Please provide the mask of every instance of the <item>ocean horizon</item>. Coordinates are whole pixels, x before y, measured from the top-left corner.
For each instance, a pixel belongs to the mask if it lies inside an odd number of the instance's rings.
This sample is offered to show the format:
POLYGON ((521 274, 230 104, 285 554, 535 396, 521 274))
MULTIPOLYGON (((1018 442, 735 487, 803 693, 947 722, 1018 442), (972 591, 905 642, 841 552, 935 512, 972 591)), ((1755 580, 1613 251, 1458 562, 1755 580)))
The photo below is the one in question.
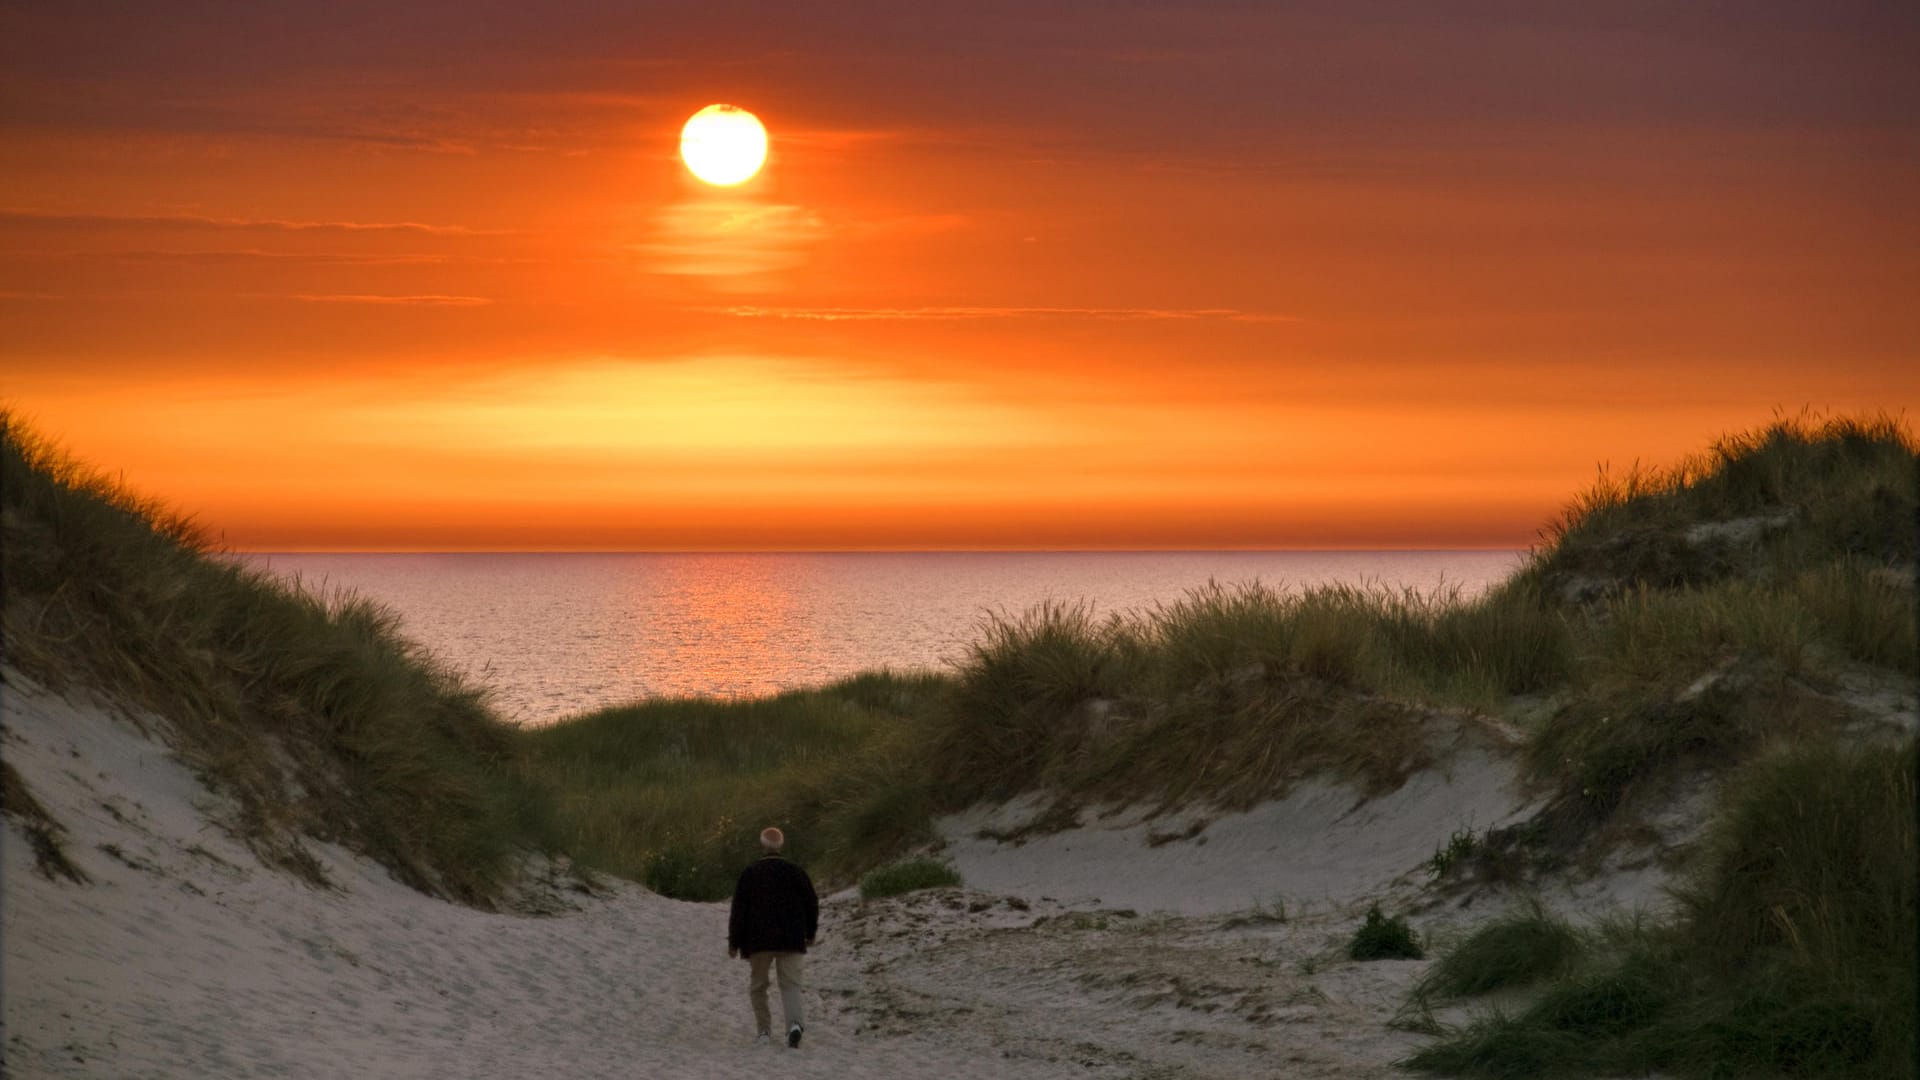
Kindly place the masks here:
POLYGON ((1089 604, 1096 614, 1151 610, 1214 582, 1231 585, 1256 581, 1289 590, 1340 584, 1475 596, 1522 565, 1525 549, 1444 550, 712 552, 243 552, 237 558, 326 593, 352 592, 394 609, 406 635, 490 691, 503 716, 518 723, 542 724, 597 709, 655 696, 749 697, 815 686, 867 670, 949 669, 991 616, 1016 616, 1042 603, 1089 604))

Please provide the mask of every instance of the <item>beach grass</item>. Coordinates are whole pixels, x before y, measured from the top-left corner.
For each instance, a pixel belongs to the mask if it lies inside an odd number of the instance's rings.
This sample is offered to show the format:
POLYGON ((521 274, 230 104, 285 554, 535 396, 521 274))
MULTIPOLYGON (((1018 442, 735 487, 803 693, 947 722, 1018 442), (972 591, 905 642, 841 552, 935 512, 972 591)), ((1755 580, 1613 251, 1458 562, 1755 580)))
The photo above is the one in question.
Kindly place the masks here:
POLYGON ((1490 1012, 1414 1054, 1410 1066, 1442 1075, 1488 1077, 1669 1074, 1692 1077, 1756 1076, 1909 1078, 1915 1076, 1916 766, 1916 743, 1902 749, 1806 743, 1757 759, 1732 779, 1701 870, 1681 892, 1681 915, 1673 923, 1634 922, 1576 947, 1565 928, 1538 914, 1488 924, 1446 954, 1416 991, 1416 1002, 1479 994, 1548 977, 1544 991, 1518 1012, 1490 1012), (1535 959, 1545 951, 1557 959, 1550 969, 1535 959))
POLYGON ((6 590, 4 624, 9 664, 53 691, 79 688, 104 694, 159 731, 231 806, 226 823, 266 861, 322 886, 327 878, 305 839, 331 840, 368 855, 416 888, 484 906, 498 897, 516 851, 547 845, 545 804, 513 765, 513 732, 490 712, 484 691, 460 679, 401 635, 395 614, 350 594, 322 597, 222 556, 193 523, 64 454, 9 415, 0 415, 0 535, 6 590))
POLYGON ((1571 970, 1587 945, 1574 927, 1544 909, 1537 900, 1520 910, 1487 923, 1442 956, 1414 988, 1413 999, 1424 1005, 1529 985, 1571 970))
POLYGON ((562 846, 590 865, 645 882, 660 892, 689 900, 729 897, 738 871, 758 856, 757 835, 767 825, 779 826, 789 836, 788 855, 834 878, 865 870, 879 852, 896 851, 931 837, 930 805, 912 780, 920 769, 912 754, 914 725, 952 691, 950 681, 931 674, 867 673, 823 687, 748 700, 658 699, 596 712, 519 734, 522 767, 552 801, 556 832, 562 846))
POLYGON ((961 877, 951 864, 938 859, 923 856, 900 860, 869 871, 859 879, 859 893, 864 900, 882 899, 924 889, 957 886, 962 883, 961 877))

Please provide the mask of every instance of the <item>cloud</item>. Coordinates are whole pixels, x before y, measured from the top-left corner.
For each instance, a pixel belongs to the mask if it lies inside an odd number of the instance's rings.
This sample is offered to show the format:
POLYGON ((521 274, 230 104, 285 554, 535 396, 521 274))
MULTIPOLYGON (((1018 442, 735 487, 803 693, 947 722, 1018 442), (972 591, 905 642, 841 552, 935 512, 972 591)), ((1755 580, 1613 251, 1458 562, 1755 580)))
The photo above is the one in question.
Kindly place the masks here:
POLYGON ((127 249, 99 251, 77 250, 35 250, 7 252, 13 258, 112 261, 142 263, 222 264, 255 262, 278 265, 359 266, 465 265, 498 265, 536 262, 526 258, 439 254, 360 254, 337 252, 278 252, 253 249, 204 249, 184 250, 127 249))
POLYGON ((472 229, 465 226, 407 222, 318 221, 204 216, 200 215, 133 215, 55 211, 24 208, 0 208, 0 225, 41 225, 76 228, 168 227, 221 230, 259 230, 281 232, 398 233, 436 235, 502 235, 505 231, 472 229))
POLYGON ((493 304, 493 299, 484 297, 430 294, 417 295, 351 294, 295 294, 296 299, 307 302, 388 305, 465 306, 483 306, 493 304))
POLYGON ((1259 323, 1298 322, 1297 317, 1227 308, 1170 309, 1125 307, 991 306, 928 306, 904 308, 882 307, 791 307, 731 306, 701 309, 706 313, 745 318, 766 318, 816 321, 902 321, 925 320, 945 321, 1035 318, 1076 318, 1127 321, 1217 321, 1259 323))
POLYGON ((824 221, 812 212, 797 206, 759 203, 749 200, 717 198, 675 204, 660 211, 653 240, 636 248, 653 259, 652 269, 657 273, 696 276, 717 276, 762 274, 795 267, 805 261, 806 249, 830 232, 824 221))

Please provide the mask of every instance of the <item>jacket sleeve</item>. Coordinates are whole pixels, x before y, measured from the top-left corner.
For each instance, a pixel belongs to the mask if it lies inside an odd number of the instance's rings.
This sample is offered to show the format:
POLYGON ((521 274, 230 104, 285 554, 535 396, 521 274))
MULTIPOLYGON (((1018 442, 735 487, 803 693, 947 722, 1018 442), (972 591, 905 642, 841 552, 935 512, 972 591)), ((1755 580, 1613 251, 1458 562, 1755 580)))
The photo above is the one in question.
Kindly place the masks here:
POLYGON ((811 941, 817 937, 819 908, 817 895, 809 876, 802 870, 801 879, 804 894, 805 908, 806 940, 811 941))
POLYGON ((737 880, 730 908, 728 944, 730 949, 739 949, 745 936, 747 925, 746 879, 747 875, 743 872, 737 880))

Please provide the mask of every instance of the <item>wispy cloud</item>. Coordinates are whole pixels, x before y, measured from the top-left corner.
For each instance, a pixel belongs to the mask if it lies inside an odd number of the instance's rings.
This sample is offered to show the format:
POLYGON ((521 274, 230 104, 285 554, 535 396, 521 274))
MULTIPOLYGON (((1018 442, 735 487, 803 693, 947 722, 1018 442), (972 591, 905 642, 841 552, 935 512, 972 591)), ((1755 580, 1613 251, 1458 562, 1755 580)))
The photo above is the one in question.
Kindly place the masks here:
POLYGON ((1256 323, 1298 322, 1298 317, 1228 308, 1184 308, 1015 306, 834 307, 790 307, 730 306, 699 309, 706 313, 737 317, 819 321, 900 321, 929 320, 944 321, 1033 318, 1073 318, 1128 321, 1218 321, 1256 323))
POLYGON ((304 302, 394 305, 461 306, 465 307, 490 305, 496 301, 486 297, 432 294, 414 295, 360 294, 295 294, 295 298, 304 302))
POLYGON ((443 254, 360 254, 341 252, 281 252, 252 249, 200 249, 186 250, 127 249, 99 251, 79 250, 26 250, 6 252, 8 258, 37 260, 106 261, 137 263, 175 263, 201 265, 260 263, 276 265, 354 266, 408 266, 529 264, 541 261, 533 258, 443 254))
POLYGON ((413 222, 326 221, 208 216, 183 214, 165 215, 136 215, 55 211, 25 208, 0 208, 0 225, 37 225, 78 228, 168 227, 221 230, 259 230, 281 232, 384 233, 405 233, 435 235, 502 235, 505 231, 476 229, 464 226, 413 222))
POLYGON ((806 248, 826 235, 829 227, 814 213, 797 206, 759 203, 748 200, 716 199, 675 204, 660 213, 654 238, 637 249, 654 259, 652 269, 658 273, 709 277, 769 273, 797 266, 805 260, 806 248))

